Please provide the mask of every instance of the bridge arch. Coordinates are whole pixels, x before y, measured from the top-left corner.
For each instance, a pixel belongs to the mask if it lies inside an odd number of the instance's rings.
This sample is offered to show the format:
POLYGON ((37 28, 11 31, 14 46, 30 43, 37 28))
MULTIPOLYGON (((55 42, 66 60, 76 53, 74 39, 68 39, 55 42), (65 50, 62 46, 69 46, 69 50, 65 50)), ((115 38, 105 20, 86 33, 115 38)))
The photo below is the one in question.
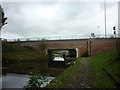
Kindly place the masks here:
POLYGON ((47 53, 49 57, 49 59, 55 61, 53 60, 58 60, 54 58, 58 57, 61 57, 61 61, 63 57, 63 54, 66 54, 66 57, 70 58, 74 58, 78 57, 78 49, 76 48, 72 49, 49 49, 48 48, 47 53))

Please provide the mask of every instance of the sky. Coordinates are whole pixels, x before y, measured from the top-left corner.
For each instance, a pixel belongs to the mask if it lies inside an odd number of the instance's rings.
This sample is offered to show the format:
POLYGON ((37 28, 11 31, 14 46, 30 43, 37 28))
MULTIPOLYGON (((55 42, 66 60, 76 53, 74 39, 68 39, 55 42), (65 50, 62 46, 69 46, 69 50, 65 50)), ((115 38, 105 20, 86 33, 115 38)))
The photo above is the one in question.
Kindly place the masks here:
MULTIPOLYGON (((62 36, 67 36, 80 35, 80 37, 88 36, 92 33, 95 33, 96 37, 97 36, 100 34, 105 34, 104 15, 104 3, 102 2, 2 2, 2 6, 4 10, 6 18, 7 17, 8 17, 7 21, 8 25, 7 23, 2 29, 2 38, 10 39, 23 38, 34 38, 43 37, 62 36)), ((118 3, 116 2, 106 2, 106 21, 107 27, 106 25, 107 31, 107 35, 113 35, 113 29, 112 31, 113 26, 116 26, 116 30, 118 26, 118 3)))

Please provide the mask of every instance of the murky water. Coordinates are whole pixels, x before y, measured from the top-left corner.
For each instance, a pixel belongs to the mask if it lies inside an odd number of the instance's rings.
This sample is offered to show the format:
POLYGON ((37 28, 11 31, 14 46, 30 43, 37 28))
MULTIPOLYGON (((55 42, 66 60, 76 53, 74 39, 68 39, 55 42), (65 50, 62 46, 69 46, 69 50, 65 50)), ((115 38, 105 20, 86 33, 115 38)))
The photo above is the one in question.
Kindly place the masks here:
MULTIPOLYGON (((2 77, 2 88, 23 88, 27 83, 29 79, 29 75, 17 74, 11 74, 13 73, 9 74, 11 73, 8 74, 4 76, 0 77, 0 80, 2 77)), ((43 87, 44 87, 50 83, 50 81, 54 79, 56 77, 47 77, 48 81, 49 82, 43 82, 45 83, 40 86, 43 87)))

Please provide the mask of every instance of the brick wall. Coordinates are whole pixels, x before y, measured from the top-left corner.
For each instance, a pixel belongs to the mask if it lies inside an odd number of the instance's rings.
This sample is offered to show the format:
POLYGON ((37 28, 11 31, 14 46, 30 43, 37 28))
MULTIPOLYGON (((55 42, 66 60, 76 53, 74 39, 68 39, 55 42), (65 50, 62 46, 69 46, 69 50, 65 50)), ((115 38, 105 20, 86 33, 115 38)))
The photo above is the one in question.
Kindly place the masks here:
MULTIPOLYGON (((101 53, 107 52, 107 51, 111 51, 116 49, 116 43, 117 43, 115 39, 97 39, 97 40, 90 40, 91 41, 91 53, 90 53, 92 57, 93 55, 101 54, 101 53)), ((90 47, 89 48, 90 48, 90 47)), ((89 51, 90 52, 90 51, 89 51)))
MULTIPOLYGON (((93 39, 89 40, 85 39, 86 40, 64 40, 56 41, 58 40, 54 41, 47 41, 45 42, 47 46, 47 49, 45 50, 52 49, 73 49, 77 48, 78 50, 78 56, 80 57, 84 52, 88 51, 89 55, 93 56, 94 55, 100 54, 104 52, 111 51, 116 49, 116 39, 93 39)), ((40 41, 32 42, 28 41, 30 42, 23 42, 15 43, 14 41, 14 44, 20 44, 22 46, 28 46, 32 47, 37 50, 38 48, 39 50, 39 46, 41 42, 40 41)))

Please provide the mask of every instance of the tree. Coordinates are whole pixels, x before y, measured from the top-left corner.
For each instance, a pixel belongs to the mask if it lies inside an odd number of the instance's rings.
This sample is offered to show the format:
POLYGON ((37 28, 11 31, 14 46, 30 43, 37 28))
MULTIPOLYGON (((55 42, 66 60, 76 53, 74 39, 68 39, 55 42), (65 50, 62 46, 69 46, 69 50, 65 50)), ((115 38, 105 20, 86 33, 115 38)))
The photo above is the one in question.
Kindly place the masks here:
POLYGON ((46 48, 45 39, 42 39, 40 45, 40 51, 41 59, 44 60, 47 58, 46 55, 46 48))
POLYGON ((40 49, 41 51, 45 51, 46 48, 45 39, 43 39, 41 40, 40 49))
POLYGON ((47 47, 45 43, 45 39, 42 39, 40 45, 40 50, 39 48, 40 55, 40 59, 41 63, 44 63, 41 65, 44 65, 40 67, 42 67, 42 72, 44 73, 47 67, 47 64, 48 60, 47 62, 48 57, 46 53, 46 49, 47 47))
POLYGON ((1 6, 0 4, 0 30, 2 27, 3 26, 8 23, 5 21, 7 20, 7 16, 6 18, 2 7, 1 6))

